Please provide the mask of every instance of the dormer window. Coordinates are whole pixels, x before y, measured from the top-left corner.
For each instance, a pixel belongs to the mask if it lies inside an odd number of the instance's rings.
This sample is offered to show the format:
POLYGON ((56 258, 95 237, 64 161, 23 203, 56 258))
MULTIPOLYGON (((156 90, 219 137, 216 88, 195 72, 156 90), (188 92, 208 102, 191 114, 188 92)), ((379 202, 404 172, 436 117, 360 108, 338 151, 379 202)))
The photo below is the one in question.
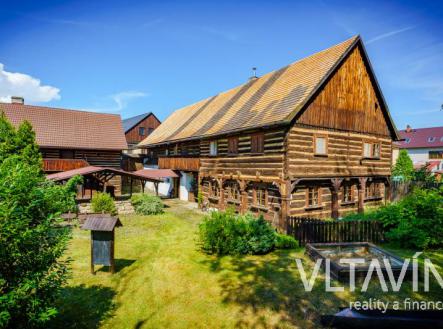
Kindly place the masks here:
POLYGON ((406 144, 409 144, 411 140, 410 138, 406 138, 405 141, 406 144))
POLYGON ((430 143, 434 142, 436 138, 434 137, 428 137, 427 141, 430 143))

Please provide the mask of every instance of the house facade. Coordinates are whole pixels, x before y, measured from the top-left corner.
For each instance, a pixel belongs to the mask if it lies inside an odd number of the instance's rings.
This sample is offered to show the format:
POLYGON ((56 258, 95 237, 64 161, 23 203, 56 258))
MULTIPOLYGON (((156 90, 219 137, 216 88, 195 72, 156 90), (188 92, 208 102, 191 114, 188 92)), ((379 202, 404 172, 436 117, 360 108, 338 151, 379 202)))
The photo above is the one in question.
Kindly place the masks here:
MULTIPOLYGON (((0 109, 14 126, 17 126, 25 120, 31 123, 36 134, 36 141, 40 148, 43 158, 44 171, 49 174, 91 166, 102 166, 120 169, 121 165, 122 150, 126 149, 127 145, 120 117, 119 115, 98 113, 82 111, 26 105, 23 98, 13 97, 11 103, 0 103, 0 109)), ((118 180, 114 180, 111 184, 118 192, 121 184, 118 180)))
POLYGON ((363 211, 365 206, 381 203, 388 198, 392 152, 392 141, 398 139, 398 135, 375 77, 361 40, 358 36, 258 78, 253 77, 245 84, 176 111, 147 138, 138 145, 147 149, 147 155, 161 168, 176 170, 181 175, 176 183, 179 197, 181 188, 189 188, 194 195, 198 189, 204 203, 211 207, 221 209, 232 207, 241 212, 251 212, 262 215, 277 227, 285 229, 288 216, 319 217, 339 217, 350 211, 363 211))
POLYGON ((443 173, 443 127, 413 128, 409 126, 404 130, 400 130, 399 133, 402 140, 396 143, 396 144, 399 149, 406 149, 413 162, 415 167, 418 168, 422 167, 426 165, 430 171, 440 175, 443 173))
POLYGON ((132 117, 122 120, 123 127, 125 134, 126 140, 129 148, 132 148, 152 133, 161 123, 159 119, 151 112, 149 112, 136 116, 132 117))

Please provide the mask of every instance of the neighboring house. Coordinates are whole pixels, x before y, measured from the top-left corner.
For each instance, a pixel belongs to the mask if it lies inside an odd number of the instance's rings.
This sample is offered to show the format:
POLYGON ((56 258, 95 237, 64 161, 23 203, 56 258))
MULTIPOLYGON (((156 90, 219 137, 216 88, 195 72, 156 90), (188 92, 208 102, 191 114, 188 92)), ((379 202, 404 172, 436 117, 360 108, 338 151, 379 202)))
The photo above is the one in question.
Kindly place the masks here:
MULTIPOLYGON (((36 139, 43 157, 45 172, 52 173, 64 171, 90 166, 103 166, 117 168, 121 168, 121 158, 122 150, 127 148, 127 145, 120 117, 119 115, 53 108, 39 106, 25 105, 22 97, 12 97, 12 103, 0 103, 0 112, 4 112, 6 116, 15 127, 26 120, 31 123, 36 134, 36 139)), ((115 186, 119 189, 119 182, 115 181, 115 186)))
POLYGON ((146 149, 160 169, 173 169, 180 173, 180 178, 175 181, 175 190, 180 198, 195 197, 198 186, 205 203, 210 207, 222 209, 233 207, 240 212, 261 213, 276 226, 285 229, 288 216, 331 217, 337 218, 350 211, 363 211, 364 206, 377 204, 390 197, 387 192, 391 174, 392 141, 399 138, 360 37, 358 36, 258 78, 254 77, 244 84, 176 111, 138 146, 146 149))
POLYGON ((406 149, 414 164, 414 167, 419 168, 427 164, 429 170, 435 173, 439 173, 443 172, 443 127, 417 128, 413 128, 408 125, 406 129, 399 131, 401 139, 402 140, 396 143, 400 149, 406 149))
POLYGON ((161 123, 159 119, 151 112, 149 112, 122 120, 124 130, 127 142, 129 147, 132 148, 152 133, 161 123))

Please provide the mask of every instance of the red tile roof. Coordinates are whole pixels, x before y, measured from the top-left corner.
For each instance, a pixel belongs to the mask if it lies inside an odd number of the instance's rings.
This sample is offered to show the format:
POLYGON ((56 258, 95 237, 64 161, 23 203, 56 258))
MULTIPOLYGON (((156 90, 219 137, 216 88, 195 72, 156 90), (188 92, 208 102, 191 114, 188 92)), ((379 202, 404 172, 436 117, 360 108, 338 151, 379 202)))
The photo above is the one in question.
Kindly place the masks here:
POLYGON ((422 128, 412 129, 409 133, 405 130, 399 131, 402 141, 396 143, 401 148, 407 148, 405 149, 414 148, 426 148, 443 147, 443 127, 431 127, 429 128, 422 128))
POLYGON ((121 121, 120 115, 98 113, 45 107, 19 104, 0 103, 0 112, 4 112, 13 125, 17 126, 25 120, 29 121, 32 125, 36 133, 37 142, 40 147, 57 148, 80 149, 117 150, 127 149, 127 145, 121 121))

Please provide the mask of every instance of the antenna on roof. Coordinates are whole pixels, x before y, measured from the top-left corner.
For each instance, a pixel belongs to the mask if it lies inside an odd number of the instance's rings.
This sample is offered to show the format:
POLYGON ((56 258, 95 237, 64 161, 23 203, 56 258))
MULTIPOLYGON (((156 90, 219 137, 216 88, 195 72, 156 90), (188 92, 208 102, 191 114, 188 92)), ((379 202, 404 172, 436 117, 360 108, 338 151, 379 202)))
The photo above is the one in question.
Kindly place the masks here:
POLYGON ((252 67, 252 71, 253 75, 249 78, 250 82, 252 80, 254 80, 258 78, 256 74, 257 67, 256 69, 256 67, 252 67))

